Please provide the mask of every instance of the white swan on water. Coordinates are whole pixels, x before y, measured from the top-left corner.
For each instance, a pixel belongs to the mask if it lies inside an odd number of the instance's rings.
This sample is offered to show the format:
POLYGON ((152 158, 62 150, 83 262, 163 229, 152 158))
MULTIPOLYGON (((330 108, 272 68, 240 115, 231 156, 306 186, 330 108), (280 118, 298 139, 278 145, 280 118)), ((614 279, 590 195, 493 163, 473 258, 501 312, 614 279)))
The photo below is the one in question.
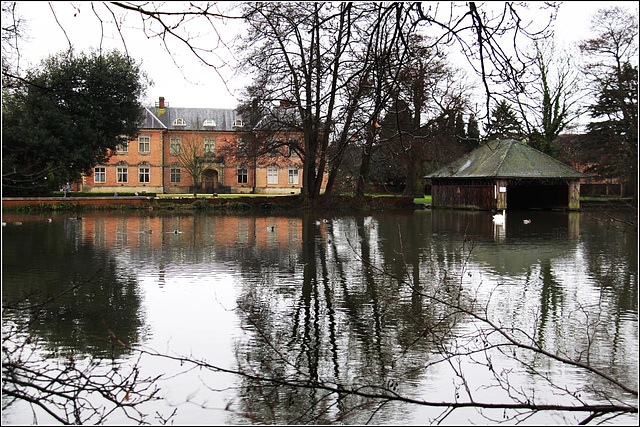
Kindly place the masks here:
POLYGON ((493 222, 497 224, 504 224, 506 218, 506 214, 504 208, 502 211, 502 214, 497 214, 493 215, 493 222))

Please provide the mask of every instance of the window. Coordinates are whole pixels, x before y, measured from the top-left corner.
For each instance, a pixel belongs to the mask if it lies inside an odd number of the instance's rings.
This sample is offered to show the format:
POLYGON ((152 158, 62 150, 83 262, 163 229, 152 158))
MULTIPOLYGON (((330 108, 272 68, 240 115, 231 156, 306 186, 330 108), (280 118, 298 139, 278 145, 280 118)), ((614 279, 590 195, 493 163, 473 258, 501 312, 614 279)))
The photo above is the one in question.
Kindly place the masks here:
POLYGON ((297 169, 289 169, 288 174, 288 183, 291 184, 299 184, 299 170, 297 169))
POLYGON ((150 181, 150 169, 147 167, 140 167, 139 170, 139 182, 142 183, 149 183, 150 181))
POLYGON ((180 183, 181 181, 181 169, 179 168, 171 168, 170 171, 170 182, 173 183, 180 183))
POLYGON ((205 137, 203 138, 204 142, 204 151, 205 155, 212 155, 214 154, 215 146, 215 138, 213 137, 205 137))
POLYGON ((179 137, 173 137, 171 138, 170 139, 170 154, 176 156, 174 155, 179 155, 181 150, 181 138, 179 137))
POLYGON ((236 119, 233 126, 236 127, 243 127, 244 123, 243 125, 243 120, 239 119, 236 119))
POLYGON ((95 167, 94 172, 94 182, 97 183, 105 183, 106 181, 106 168, 104 167, 95 167))
POLYGON ((118 183, 127 183, 128 181, 128 168, 126 167, 117 167, 117 175, 116 173, 118 183))
POLYGON ((267 184, 277 184, 278 182, 278 170, 277 168, 272 166, 267 168, 267 184))
POLYGON ((124 154, 128 153, 128 145, 129 145, 128 141, 127 141, 117 145, 116 149, 118 153, 124 154))
POLYGON ((203 122, 203 127, 216 127, 216 122, 212 119, 208 119, 203 122))
POLYGON ((173 125, 176 126, 186 126, 186 123, 184 119, 182 118, 177 118, 173 121, 173 125))
POLYGON ((150 136, 146 135, 142 136, 139 136, 138 140, 139 144, 139 152, 142 153, 149 153, 150 151, 150 136))
POLYGON ((238 168, 237 171, 237 180, 238 184, 244 184, 248 183, 248 170, 245 168, 238 168))

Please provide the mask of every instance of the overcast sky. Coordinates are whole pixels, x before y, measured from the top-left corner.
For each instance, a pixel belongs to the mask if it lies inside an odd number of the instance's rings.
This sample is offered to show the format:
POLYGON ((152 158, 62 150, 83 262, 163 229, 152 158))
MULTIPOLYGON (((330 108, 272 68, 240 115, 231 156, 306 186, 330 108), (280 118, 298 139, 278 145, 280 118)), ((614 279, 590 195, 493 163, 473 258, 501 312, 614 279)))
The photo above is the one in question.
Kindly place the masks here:
MULTIPOLYGON (((188 107, 234 108, 237 102, 235 97, 248 80, 227 69, 222 71, 228 80, 227 86, 215 71, 196 60, 193 54, 178 48, 172 50, 178 67, 162 47, 158 38, 148 39, 141 29, 141 20, 130 12, 125 29, 127 49, 130 55, 141 62, 143 68, 155 85, 148 90, 146 102, 153 103, 162 95, 172 107, 188 107)), ((91 48, 98 49, 102 40, 102 48, 123 48, 123 44, 113 25, 105 25, 103 38, 100 23, 96 16, 96 12, 106 22, 113 19, 102 5, 96 5, 95 13, 90 2, 19 2, 18 12, 27 22, 27 39, 21 42, 21 68, 27 68, 38 63, 48 55, 67 49, 70 41, 78 51, 85 51, 91 48)), ((568 47, 588 37, 591 17, 600 8, 615 5, 620 5, 637 10, 637 2, 577 1, 569 1, 562 4, 556 23, 556 36, 559 43, 568 47)), ((236 26, 229 24, 225 26, 216 25, 223 37, 228 40, 238 31, 236 26)), ((230 53, 221 47, 217 50, 223 58, 231 58, 230 53)))

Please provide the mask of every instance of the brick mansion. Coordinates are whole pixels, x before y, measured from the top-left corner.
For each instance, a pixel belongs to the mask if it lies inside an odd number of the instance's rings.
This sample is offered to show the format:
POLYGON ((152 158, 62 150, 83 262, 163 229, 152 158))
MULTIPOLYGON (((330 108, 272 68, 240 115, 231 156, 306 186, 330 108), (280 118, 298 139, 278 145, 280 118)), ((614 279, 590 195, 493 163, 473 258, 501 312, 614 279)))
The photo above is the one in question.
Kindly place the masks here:
POLYGON ((252 131, 235 110, 208 108, 173 108, 161 97, 154 107, 144 107, 143 117, 137 138, 119 146, 106 163, 95 166, 91 174, 83 177, 82 184, 83 191, 96 192, 185 193, 192 193, 194 182, 180 156, 181 151, 185 149, 185 143, 197 140, 200 146, 198 155, 206 159, 204 170, 197 189, 198 193, 299 193, 302 186, 302 160, 283 146, 279 151, 250 158, 244 158, 231 155, 251 137, 252 131))

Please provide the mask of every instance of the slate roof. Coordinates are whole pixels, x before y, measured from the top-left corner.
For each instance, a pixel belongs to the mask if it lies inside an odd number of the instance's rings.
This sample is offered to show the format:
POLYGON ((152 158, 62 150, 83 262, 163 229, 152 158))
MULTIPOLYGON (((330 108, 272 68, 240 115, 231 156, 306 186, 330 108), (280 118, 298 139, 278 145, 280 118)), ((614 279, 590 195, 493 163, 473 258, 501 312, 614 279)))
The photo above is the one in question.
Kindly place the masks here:
POLYGON ((139 128, 146 129, 165 129, 167 128, 157 117, 151 109, 144 107, 143 110, 143 116, 142 121, 139 128))
POLYGON ((144 112, 143 121, 140 128, 145 129, 192 130, 227 131, 235 131, 250 130, 246 127, 238 127, 234 126, 235 121, 243 119, 234 109, 204 108, 185 108, 167 107, 163 109, 149 108, 145 107, 144 112), (185 126, 174 125, 174 120, 178 118, 182 118, 186 124, 185 126), (203 126, 204 120, 212 120, 216 126, 203 126))
POLYGON ((570 179, 580 179, 588 176, 577 171, 571 167, 527 145, 512 139, 506 140, 497 140, 486 143, 449 165, 439 169, 424 177, 429 179, 440 178, 501 178, 570 179))

